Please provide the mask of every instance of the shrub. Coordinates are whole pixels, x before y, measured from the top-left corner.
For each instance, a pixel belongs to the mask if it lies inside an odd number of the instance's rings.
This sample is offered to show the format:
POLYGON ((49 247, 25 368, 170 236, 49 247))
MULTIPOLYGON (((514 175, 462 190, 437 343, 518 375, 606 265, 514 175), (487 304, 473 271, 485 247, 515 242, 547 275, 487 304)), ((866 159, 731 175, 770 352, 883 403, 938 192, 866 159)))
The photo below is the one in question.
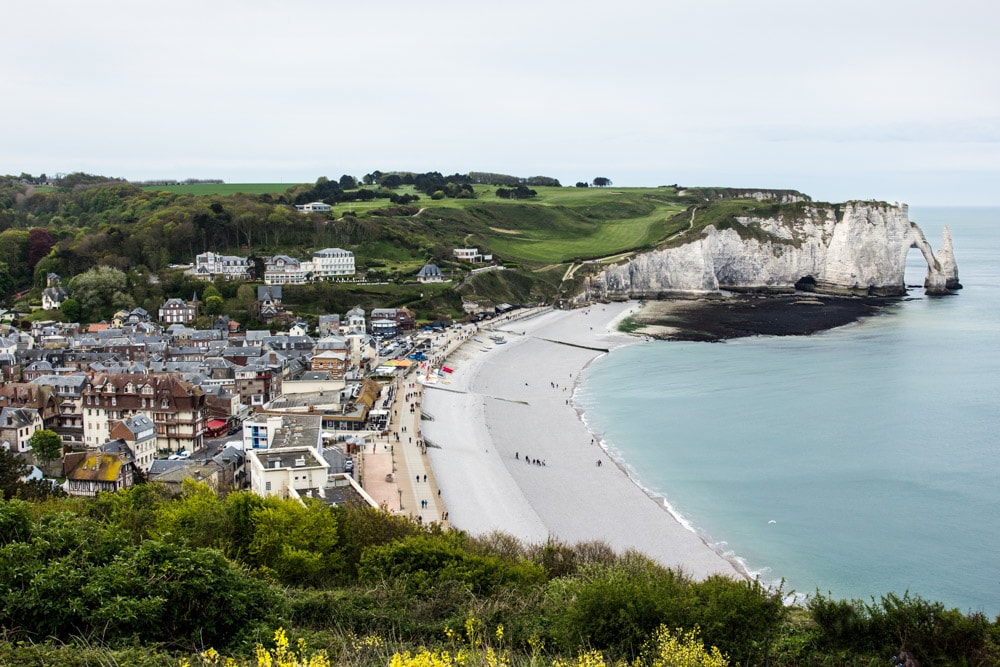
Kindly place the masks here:
POLYGON ((440 535, 423 535, 406 538, 398 542, 368 549, 362 554, 360 576, 363 581, 374 582, 400 577, 407 581, 409 589, 418 595, 431 593, 435 587, 448 582, 457 583, 478 595, 489 595, 502 587, 522 588, 526 586, 543 582, 545 578, 544 570, 534 563, 505 561, 496 557, 473 554, 465 548, 460 533, 448 533, 440 535))
POLYGON ((545 621, 548 625, 554 645, 568 653, 573 653, 582 645, 623 655, 636 656, 645 641, 659 625, 681 626, 688 599, 688 581, 682 574, 661 567, 647 560, 634 560, 617 566, 593 565, 583 567, 579 575, 552 580, 547 588, 543 605, 545 621))
POLYGON ((686 611, 684 627, 700 627, 706 642, 720 647, 741 664, 764 663, 769 646, 786 614, 786 609, 783 603, 781 590, 770 591, 758 582, 716 575, 691 585, 691 603, 686 611))
POLYGON ((868 655, 906 650, 922 664, 997 664, 997 647, 989 636, 994 629, 982 613, 965 615, 956 609, 947 610, 940 602, 930 602, 906 592, 901 596, 891 593, 871 602, 833 600, 817 593, 808 603, 808 608, 818 627, 818 643, 820 649, 868 655))

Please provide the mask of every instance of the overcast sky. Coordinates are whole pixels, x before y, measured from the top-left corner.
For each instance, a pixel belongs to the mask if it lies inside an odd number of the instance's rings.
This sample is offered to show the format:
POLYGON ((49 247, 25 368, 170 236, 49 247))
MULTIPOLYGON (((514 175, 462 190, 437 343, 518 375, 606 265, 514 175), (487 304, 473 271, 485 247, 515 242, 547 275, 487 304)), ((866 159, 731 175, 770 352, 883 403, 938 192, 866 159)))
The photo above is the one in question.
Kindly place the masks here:
POLYGON ((1000 204, 1000 4, 994 0, 849 0, 620 0, 616 2, 385 0, 378 2, 223 0, 145 2, 35 0, 6 4, 0 20, 0 174, 84 172, 129 178, 221 178, 229 182, 313 182, 317 177, 397 170, 456 172, 481 171, 558 177, 565 186, 603 176, 622 186, 670 184, 794 188, 826 201, 873 198, 917 204, 1000 204))

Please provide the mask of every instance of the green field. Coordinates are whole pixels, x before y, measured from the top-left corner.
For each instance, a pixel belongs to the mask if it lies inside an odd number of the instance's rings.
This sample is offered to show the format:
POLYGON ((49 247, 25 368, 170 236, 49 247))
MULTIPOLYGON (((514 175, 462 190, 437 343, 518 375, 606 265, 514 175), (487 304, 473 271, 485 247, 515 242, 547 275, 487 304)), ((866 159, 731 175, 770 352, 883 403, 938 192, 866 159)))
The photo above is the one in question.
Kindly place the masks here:
POLYGON ((672 216, 687 206, 671 196, 674 192, 656 188, 601 189, 591 188, 537 188, 539 196, 527 201, 514 201, 497 199, 484 192, 477 200, 454 200, 448 204, 463 209, 478 220, 489 220, 468 237, 469 245, 484 245, 501 257, 534 264, 555 264, 602 257, 630 250, 652 247, 678 230, 677 225, 667 224, 672 216))

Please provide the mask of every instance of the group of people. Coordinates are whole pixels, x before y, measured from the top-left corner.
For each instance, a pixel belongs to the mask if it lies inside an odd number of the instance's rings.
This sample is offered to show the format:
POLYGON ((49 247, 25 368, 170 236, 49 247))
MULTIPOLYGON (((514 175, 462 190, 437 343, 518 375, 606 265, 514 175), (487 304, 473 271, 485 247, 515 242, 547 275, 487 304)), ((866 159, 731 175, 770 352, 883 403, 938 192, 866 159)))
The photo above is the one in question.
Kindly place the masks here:
MULTIPOLYGON (((539 459, 533 459, 527 456, 524 459, 527 463, 540 466, 545 466, 546 464, 545 460, 539 459)), ((519 452, 515 452, 515 459, 520 459, 519 452)))

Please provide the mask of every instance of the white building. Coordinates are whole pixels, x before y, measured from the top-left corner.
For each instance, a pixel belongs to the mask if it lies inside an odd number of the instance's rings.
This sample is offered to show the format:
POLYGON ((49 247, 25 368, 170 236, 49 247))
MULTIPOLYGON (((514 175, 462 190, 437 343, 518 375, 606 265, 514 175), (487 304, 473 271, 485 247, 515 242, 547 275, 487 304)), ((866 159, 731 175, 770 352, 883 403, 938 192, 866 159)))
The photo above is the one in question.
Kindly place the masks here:
POLYGON ((224 277, 228 280, 243 279, 250 279, 250 267, 249 260, 244 257, 217 254, 213 252, 206 252, 196 256, 195 276, 207 279, 212 279, 218 276, 224 277))
POLYGON ((299 491, 324 488, 327 483, 329 465, 314 447, 302 446, 263 450, 249 450, 247 454, 251 491, 260 496, 274 495, 284 498, 300 498, 299 491))
POLYGON ((253 416, 243 421, 243 449, 248 452, 255 449, 264 450, 270 448, 271 443, 282 423, 281 415, 261 413, 253 416))
POLYGON ((332 209, 331 205, 321 202, 312 202, 301 205, 296 205, 296 209, 301 212, 308 212, 329 213, 332 209))
POLYGON ((366 333, 366 320, 364 311, 359 307, 355 307, 346 313, 346 333, 350 334, 355 333, 363 334, 366 333))
POLYGON ((355 275, 355 258, 353 252, 339 248, 327 248, 313 253, 312 262, 314 280, 316 280, 355 275))
POLYGON ((265 285, 303 284, 313 277, 313 263, 300 261, 287 255, 276 255, 267 260, 264 276, 265 285))
POLYGON ((30 438, 35 432, 44 428, 42 417, 37 409, 17 407, 4 407, 0 412, 0 441, 6 441, 15 453, 21 453, 29 451, 31 447, 29 443, 30 438))
POLYGON ((334 279, 355 275, 355 258, 353 252, 337 248, 327 248, 313 253, 312 260, 303 261, 286 255, 276 255, 267 260, 264 281, 267 285, 302 284, 314 280, 334 279))
POLYGON ((59 284, 55 286, 45 288, 42 293, 42 308, 45 310, 51 310, 60 308, 63 302, 68 299, 70 295, 67 289, 59 284))
POLYGON ((157 434, 155 424, 148 414, 138 413, 111 425, 111 438, 120 439, 128 445, 134 457, 136 467, 144 473, 147 473, 156 455, 157 434))
POLYGON ((443 282, 447 280, 440 268, 433 264, 427 264, 421 268, 417 275, 417 280, 422 283, 437 282, 443 282))
POLYGON ((483 260, 483 255, 479 253, 478 248, 457 248, 453 250, 454 257, 461 261, 472 263, 481 263, 483 260))
POLYGON ((292 446, 306 446, 318 449, 322 447, 321 430, 321 416, 313 414, 281 413, 257 413, 243 422, 243 449, 248 452, 252 450, 263 450, 273 448, 286 448, 292 446))

